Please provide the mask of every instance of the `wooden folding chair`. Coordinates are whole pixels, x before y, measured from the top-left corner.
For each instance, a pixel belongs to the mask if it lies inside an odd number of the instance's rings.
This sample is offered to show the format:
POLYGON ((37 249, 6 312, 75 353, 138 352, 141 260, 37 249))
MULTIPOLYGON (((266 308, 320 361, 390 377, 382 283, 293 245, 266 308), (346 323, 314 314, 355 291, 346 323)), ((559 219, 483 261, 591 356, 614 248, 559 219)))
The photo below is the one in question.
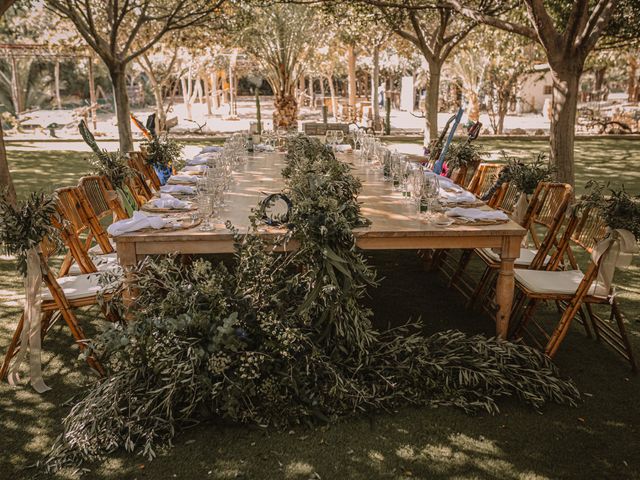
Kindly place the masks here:
MULTIPOLYGON (((102 295, 108 301, 109 295, 99 283, 100 274, 96 273, 57 277, 53 273, 49 266, 49 260, 57 251, 57 245, 45 239, 39 247, 39 254, 44 286, 41 291, 42 300, 41 307, 41 333, 42 339, 57 320, 61 317, 68 326, 80 349, 86 348, 86 338, 75 314, 74 309, 98 304, 98 295, 102 295)), ((4 358, 0 371, 0 380, 4 379, 8 373, 11 361, 20 349, 20 339, 24 323, 24 315, 22 315, 17 326, 4 358)), ((82 246, 73 231, 73 227, 66 223, 59 223, 55 226, 61 229, 62 238, 75 251, 81 250, 82 246)), ((105 318, 110 321, 120 321, 118 315, 114 312, 102 307, 105 318)), ((88 363, 101 374, 105 373, 95 358, 89 356, 88 363)), ((82 262, 83 269, 95 269, 88 258, 88 263, 82 262)))
MULTIPOLYGON (((466 189, 481 199, 488 192, 495 183, 501 171, 504 167, 504 164, 490 163, 480 163, 476 169, 466 189)), ((491 200, 489 200, 489 204, 491 204, 491 200)), ((495 193, 493 198, 496 198, 495 193)))
POLYGON ((129 152, 129 165, 135 170, 141 173, 150 184, 150 185, 154 190, 159 191, 161 186, 160 180, 154 168, 146 162, 146 155, 142 152, 129 152))
MULTIPOLYGON (((106 230, 100 222, 100 219, 104 217, 111 212, 102 212, 101 218, 96 215, 89 201, 81 188, 77 187, 64 187, 55 190, 58 196, 58 210, 71 224, 73 228, 74 234, 81 238, 85 237, 85 250, 93 254, 108 254, 116 252, 114 246, 109 239, 106 230), (96 245, 92 247, 92 243, 95 239, 96 245)), ((67 256, 64 261, 71 261, 71 257, 67 256)))
POLYGON ((470 186, 470 181, 474 176, 481 162, 479 161, 477 162, 472 162, 468 165, 465 165, 455 169, 451 174, 450 177, 453 182, 458 185, 468 189, 469 184, 470 186))
POLYGON ((153 197, 153 192, 145 180, 143 174, 134 169, 132 176, 126 180, 126 184, 133 196, 139 209, 153 197))
POLYGON ((117 193, 107 178, 103 176, 84 176, 79 180, 79 185, 92 208, 96 216, 100 219, 112 213, 115 220, 121 220, 129 218, 120 201, 117 193))
MULTIPOLYGON (((482 198, 491 189, 505 165, 493 163, 480 163, 475 170, 471 180, 468 185, 467 189, 477 197, 482 198)), ((449 280, 450 285, 454 283, 461 269, 458 262, 462 262, 466 266, 473 250, 464 251, 459 259, 454 258, 449 251, 443 249, 432 253, 431 268, 438 268, 449 280)), ((498 196, 504 192, 497 190, 487 202, 488 206, 495 208, 498 196)))
POLYGON ((625 320, 612 289, 596 282, 601 262, 595 263, 591 260, 591 255, 596 245, 605 237, 607 230, 601 214, 596 208, 575 208, 552 260, 544 270, 515 270, 516 285, 520 296, 514 304, 512 331, 512 337, 523 339, 543 350, 550 357, 554 357, 567 334, 571 324, 576 315, 580 316, 590 337, 588 323, 592 327, 597 340, 605 342, 630 363, 632 370, 637 373, 637 366, 625 327, 625 320), (550 333, 543 323, 534 318, 534 312, 540 301, 554 300, 561 308, 561 317, 550 333), (570 270, 560 270, 566 253, 570 250, 572 245, 590 256, 589 264, 584 274, 575 261, 574 256, 570 256, 570 270), (611 313, 607 322, 593 312, 592 304, 610 305, 611 313), (583 306, 587 309, 588 315, 584 314, 583 306))
MULTIPOLYGON (((551 260, 550 254, 551 250, 558 247, 558 240, 559 232, 562 227, 571 198, 573 190, 570 185, 561 183, 541 182, 536 189, 532 197, 524 219, 523 226, 531 232, 531 236, 536 239, 536 248, 521 247, 519 256, 514 265, 515 268, 540 268, 551 260), (538 240, 542 229, 546 231, 542 240, 538 240)), ((458 289, 468 299, 467 308, 473 308, 481 298, 485 298, 485 292, 488 286, 495 282, 500 266, 500 255, 492 249, 485 248, 472 250, 485 265, 483 273, 478 283, 474 286, 472 277, 464 274, 472 256, 468 252, 463 253, 457 270, 453 276, 450 285, 458 289)), ((511 195, 505 194, 502 199, 503 203, 496 208, 506 210, 508 204, 515 205, 511 195)), ((489 307, 491 303, 483 302, 484 307, 489 307)))

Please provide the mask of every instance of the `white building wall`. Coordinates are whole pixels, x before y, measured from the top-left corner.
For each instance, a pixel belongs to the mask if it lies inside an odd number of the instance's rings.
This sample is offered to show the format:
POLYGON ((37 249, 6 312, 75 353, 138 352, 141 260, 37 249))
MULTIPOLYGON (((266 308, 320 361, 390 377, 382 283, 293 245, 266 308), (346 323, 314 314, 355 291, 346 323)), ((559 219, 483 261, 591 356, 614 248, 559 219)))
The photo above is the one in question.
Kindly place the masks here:
POLYGON ((530 74, 526 77, 518 94, 521 113, 536 112, 541 114, 545 105, 545 101, 551 101, 552 97, 551 91, 553 84, 551 71, 537 72, 530 74))

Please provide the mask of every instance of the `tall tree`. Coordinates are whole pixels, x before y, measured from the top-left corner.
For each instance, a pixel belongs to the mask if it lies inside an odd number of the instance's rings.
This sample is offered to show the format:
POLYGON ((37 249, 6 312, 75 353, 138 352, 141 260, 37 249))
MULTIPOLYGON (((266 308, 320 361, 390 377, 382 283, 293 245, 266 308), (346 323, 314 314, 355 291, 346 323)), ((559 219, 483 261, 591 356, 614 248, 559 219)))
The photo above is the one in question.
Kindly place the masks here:
POLYGON ((428 65, 426 112, 425 145, 438 136, 438 109, 440 94, 440 84, 443 66, 456 47, 472 30, 479 22, 459 15, 450 7, 437 5, 429 5, 430 2, 396 2, 397 7, 391 2, 372 0, 366 2, 377 7, 382 15, 382 19, 392 31, 415 46, 423 56, 428 65))
POLYGON ((539 43, 543 48, 553 76, 553 99, 550 137, 551 151, 551 160, 556 169, 558 180, 575 184, 574 148, 576 113, 579 90, 579 81, 587 58, 598 42, 610 32, 615 41, 623 41, 625 36, 637 34, 629 24, 632 18, 638 19, 638 0, 580 0, 566 1, 520 0, 512 3, 513 7, 523 6, 526 14, 519 19, 514 16, 512 11, 502 15, 488 14, 477 9, 478 1, 450 0, 441 0, 445 3, 471 19, 506 31, 526 37, 539 43), (618 25, 615 32, 607 30, 614 24, 618 25))
POLYGON ((125 153, 133 149, 131 130, 129 100, 127 92, 126 75, 129 63, 143 54, 170 32, 201 24, 209 20, 214 12, 222 13, 220 8, 225 0, 176 0, 169 2, 162 0, 126 0, 122 2, 107 0, 47 0, 49 8, 72 21, 79 33, 102 60, 108 69, 111 78, 116 106, 120 148, 125 153))
POLYGON ((274 93, 274 126, 287 128, 297 123, 298 103, 295 94, 295 88, 302 74, 305 62, 323 34, 323 30, 317 23, 316 9, 307 6, 275 4, 261 8, 247 8, 248 24, 242 31, 237 40, 244 49, 261 67, 274 93))
MULTIPOLYGON (((14 185, 12 181, 7 159, 1 123, 0 121, 0 190, 5 191, 9 202, 13 204, 16 200, 16 194, 14 185)), ((6 11, 14 2, 14 0, 0 0, 0 17, 3 16, 6 11)))

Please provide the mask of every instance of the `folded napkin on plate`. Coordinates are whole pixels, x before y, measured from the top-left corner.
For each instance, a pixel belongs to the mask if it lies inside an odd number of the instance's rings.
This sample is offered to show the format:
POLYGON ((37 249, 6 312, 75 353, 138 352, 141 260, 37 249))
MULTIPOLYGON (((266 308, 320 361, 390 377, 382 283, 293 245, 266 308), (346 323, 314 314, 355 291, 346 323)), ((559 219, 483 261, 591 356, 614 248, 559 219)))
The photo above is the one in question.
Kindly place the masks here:
POLYGON ((339 144, 335 146, 335 151, 341 153, 351 152, 352 150, 352 146, 349 144, 339 144))
POLYGON ((191 172, 196 173, 200 173, 205 172, 208 168, 208 166, 204 164, 201 164, 197 165, 191 165, 185 166, 185 168, 181 171, 187 173, 191 172))
POLYGON ((186 185, 165 185, 160 187, 160 193, 168 193, 189 194, 195 194, 196 192, 194 187, 186 185))
POLYGON ((112 236, 118 236, 129 232, 133 232, 149 228, 160 229, 165 227, 169 222, 161 217, 148 215, 140 211, 136 211, 131 218, 115 222, 108 227, 107 232, 112 236))
POLYGON ((202 165, 206 165, 208 162, 208 157, 203 157, 197 156, 191 159, 187 159, 185 163, 188 166, 202 165))
POLYGON ((165 193, 161 193, 160 199, 154 199, 149 202, 153 207, 165 209, 184 209, 189 207, 189 202, 183 201, 176 198, 169 194, 165 193))
POLYGON ((276 149, 271 145, 261 144, 258 144, 254 145, 254 151, 261 152, 272 152, 276 149))
POLYGON ((223 147, 221 146, 208 146, 201 149, 200 154, 207 153, 212 153, 219 152, 223 150, 223 147))
POLYGON ((445 189, 441 187, 439 193, 439 198, 443 201, 449 203, 474 203, 478 201, 477 197, 470 192, 465 190, 461 188, 458 190, 453 191, 445 189))
POLYGON ((471 221, 506 221, 510 219, 505 213, 499 210, 487 210, 476 208, 466 208, 456 207, 446 211, 446 215, 450 217, 459 217, 471 221))
POLYGON ((172 175, 168 181, 168 183, 173 184, 187 184, 196 183, 197 179, 195 176, 189 175, 172 175))

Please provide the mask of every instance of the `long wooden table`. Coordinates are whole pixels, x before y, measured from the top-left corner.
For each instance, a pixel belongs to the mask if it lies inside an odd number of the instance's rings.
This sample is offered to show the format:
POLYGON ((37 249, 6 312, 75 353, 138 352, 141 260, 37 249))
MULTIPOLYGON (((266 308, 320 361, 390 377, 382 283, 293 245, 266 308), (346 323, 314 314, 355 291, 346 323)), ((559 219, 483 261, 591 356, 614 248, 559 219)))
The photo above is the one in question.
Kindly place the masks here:
MULTIPOLYGON (((384 182, 380 172, 360 165, 354 161, 354 173, 362 180, 363 188, 358 198, 362 205, 362 214, 371 221, 371 225, 354 231, 359 247, 366 250, 497 248, 501 253, 501 264, 497 283, 496 298, 498 309, 496 320, 496 333, 503 338, 507 336, 514 289, 514 262, 518 255, 525 229, 511 221, 507 224, 476 226, 467 224, 441 227, 426 222, 417 218, 414 206, 404 201, 398 192, 394 192, 389 182, 384 182)), ((229 253, 234 251, 233 236, 222 224, 218 224, 215 231, 201 232, 195 228, 190 230, 142 232, 125 234, 115 238, 119 262, 127 271, 146 256, 172 253, 189 254, 229 253)), ((234 175, 236 181, 225 197, 230 206, 218 214, 221 220, 229 220, 241 232, 248 231, 248 213, 268 193, 278 193, 283 187, 283 180, 280 173, 284 165, 284 156, 280 153, 254 154, 234 175)), ((282 232, 272 228, 264 228, 260 233, 266 237, 275 237, 282 232)), ((353 156, 343 155, 344 161, 353 161, 353 156)))

